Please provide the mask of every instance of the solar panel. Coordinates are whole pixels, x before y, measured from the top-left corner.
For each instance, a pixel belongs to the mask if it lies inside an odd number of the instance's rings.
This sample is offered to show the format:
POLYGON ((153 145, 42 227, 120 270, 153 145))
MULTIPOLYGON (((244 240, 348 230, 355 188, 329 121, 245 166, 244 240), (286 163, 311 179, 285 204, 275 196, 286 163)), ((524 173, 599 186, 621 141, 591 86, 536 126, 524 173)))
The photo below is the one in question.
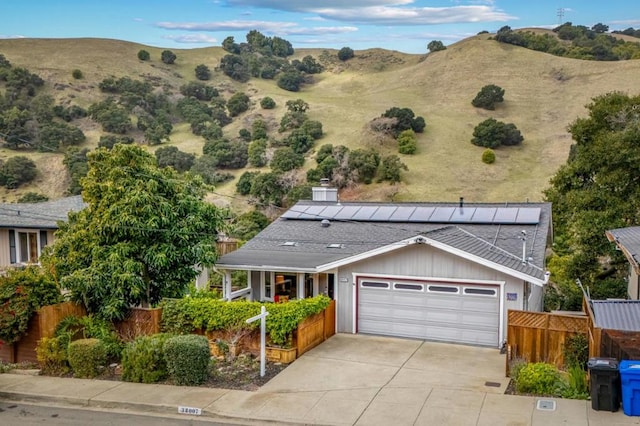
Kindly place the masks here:
POLYGON ((389 220, 391 216, 397 208, 396 206, 382 206, 378 208, 378 209, 370 218, 370 220, 375 221, 389 221, 389 220))
POLYGON ((458 207, 454 209, 454 210, 448 222, 457 223, 469 223, 475 212, 477 208, 473 207, 458 207))
POLYGON ((322 205, 313 205, 308 207, 299 217, 299 219, 318 219, 322 211, 325 210, 326 206, 322 205))
POLYGON ((493 223, 500 223, 504 224, 509 223, 516 223, 516 219, 518 212, 519 208, 497 208, 496 214, 494 218, 493 223))
POLYGON ((379 206, 364 206, 354 214, 351 218, 351 220, 356 220, 354 221, 362 220, 366 220, 370 219, 373 214, 378 210, 379 206))
POLYGON ((474 214, 471 219, 470 223, 492 223, 496 212, 497 208, 489 207, 480 207, 476 209, 474 214))
POLYGON ((362 206, 358 205, 347 205, 349 206, 344 206, 334 217, 334 219, 339 220, 350 220, 353 216, 362 206))
POLYGON ((435 210, 435 207, 416 207, 415 211, 410 217, 409 222, 428 222, 431 216, 435 210))
POLYGON ((429 222, 444 223, 449 223, 450 219, 456 208, 452 207, 437 207, 434 212, 430 217, 429 222))
POLYGON ((525 224, 527 223, 532 224, 536 224, 540 222, 541 208, 520 208, 516 219, 517 223, 521 224, 525 224))
POLYGON ((399 222, 404 222, 409 220, 409 219, 416 209, 416 207, 412 206, 398 206, 389 219, 390 221, 399 222))
POLYGON ((543 210, 538 207, 516 207, 434 206, 404 205, 390 204, 385 205, 377 204, 350 204, 346 205, 334 204, 324 205, 320 204, 304 205, 295 206, 283 214, 281 218, 290 219, 313 220, 327 219, 331 220, 427 223, 492 224, 538 224, 543 210))
POLYGON ((339 205, 329 205, 331 206, 327 206, 325 210, 323 210, 321 215, 320 216, 324 219, 331 219, 335 218, 344 207, 345 206, 339 205))

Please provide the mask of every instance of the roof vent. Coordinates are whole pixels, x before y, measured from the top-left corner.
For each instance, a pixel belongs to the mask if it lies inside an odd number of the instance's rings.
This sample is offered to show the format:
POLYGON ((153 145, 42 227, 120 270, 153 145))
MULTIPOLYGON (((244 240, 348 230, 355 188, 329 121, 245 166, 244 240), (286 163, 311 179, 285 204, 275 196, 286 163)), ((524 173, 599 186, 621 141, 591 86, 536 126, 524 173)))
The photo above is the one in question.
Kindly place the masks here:
POLYGON ((320 181, 320 185, 323 187, 328 187, 330 182, 329 178, 321 178, 320 181))
POLYGON ((321 222, 321 226, 325 228, 330 226, 330 221, 327 219, 323 219, 321 222))

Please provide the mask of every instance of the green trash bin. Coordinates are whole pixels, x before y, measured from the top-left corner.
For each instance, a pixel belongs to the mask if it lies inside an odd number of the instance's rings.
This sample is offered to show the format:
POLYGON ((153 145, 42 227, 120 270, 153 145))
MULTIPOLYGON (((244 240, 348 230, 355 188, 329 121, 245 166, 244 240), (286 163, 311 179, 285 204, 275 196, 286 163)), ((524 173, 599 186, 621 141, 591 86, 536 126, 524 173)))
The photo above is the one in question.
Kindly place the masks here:
POLYGON ((613 358, 590 358, 587 365, 590 373, 590 393, 592 405, 592 409, 600 411, 609 411, 613 412, 618 411, 620 404, 620 389, 621 385, 618 360, 613 358))

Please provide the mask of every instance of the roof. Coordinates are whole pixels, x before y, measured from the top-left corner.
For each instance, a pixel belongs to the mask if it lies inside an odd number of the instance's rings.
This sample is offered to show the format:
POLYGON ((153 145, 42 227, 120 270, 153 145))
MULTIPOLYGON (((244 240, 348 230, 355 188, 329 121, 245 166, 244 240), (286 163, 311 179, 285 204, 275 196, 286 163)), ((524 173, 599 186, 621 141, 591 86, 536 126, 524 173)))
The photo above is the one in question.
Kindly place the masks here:
POLYGON ((604 329, 626 331, 640 331, 640 301, 634 300, 604 300, 602 301, 591 301, 592 308, 595 326, 604 329))
POLYGON ((630 263, 640 275, 640 226, 635 226, 606 231, 606 235, 609 240, 616 243, 619 249, 623 252, 630 263))
POLYGON ((26 228, 49 229, 58 229, 58 221, 66 221, 69 212, 82 210, 86 205, 82 200, 81 196, 73 196, 56 200, 37 203, 0 203, 0 228, 26 228))
POLYGON ((465 203, 462 209, 475 214, 461 213, 459 203, 381 203, 300 201, 238 250, 220 257, 217 266, 224 269, 247 269, 320 272, 385 252, 417 243, 425 243, 481 263, 505 269, 526 279, 530 278, 541 283, 545 280, 544 262, 551 217, 551 203, 465 203), (479 213, 485 218, 491 209, 513 209, 516 214, 512 220, 483 220, 459 219, 463 217, 470 218, 479 213), (522 209, 528 219, 516 221, 518 209, 522 209), (527 261, 523 263, 523 230, 526 234, 525 248, 527 261), (429 214, 415 215, 418 210, 429 214), (438 210, 442 213, 435 218, 434 213, 438 210), (400 217, 413 217, 412 221, 400 217), (349 219, 339 219, 348 215, 349 219))

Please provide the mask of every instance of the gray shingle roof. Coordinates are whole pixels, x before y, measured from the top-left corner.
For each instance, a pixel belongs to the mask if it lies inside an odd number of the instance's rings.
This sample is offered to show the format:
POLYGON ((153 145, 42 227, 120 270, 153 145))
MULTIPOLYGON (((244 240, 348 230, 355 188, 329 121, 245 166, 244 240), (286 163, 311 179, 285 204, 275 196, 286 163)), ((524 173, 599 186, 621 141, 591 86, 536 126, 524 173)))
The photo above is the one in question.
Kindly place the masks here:
POLYGON ((638 271, 640 271, 640 226, 633 227, 621 228, 607 231, 606 234, 609 240, 615 242, 617 245, 623 252, 633 267, 638 271))
MULTIPOLYGON (((285 269, 293 268, 310 271, 322 265, 342 260, 393 244, 406 244, 402 241, 421 235, 447 246, 535 278, 544 279, 544 262, 551 215, 551 205, 547 203, 526 203, 490 204, 466 203, 471 207, 539 207, 541 211, 539 222, 535 224, 488 224, 379 222, 348 220, 332 220, 327 228, 322 226, 321 217, 303 219, 288 219, 280 217, 238 250, 220 257, 218 264, 221 268, 247 267, 265 269, 285 269), (528 262, 522 263, 523 242, 522 231, 527 233, 526 255, 528 262), (340 244, 342 248, 329 248, 329 244, 340 244), (294 246, 282 245, 287 242, 295 242, 294 246)), ((439 206, 458 206, 454 203, 340 203, 347 206, 418 206, 422 207, 439 206)), ((309 205, 329 205, 334 203, 303 201, 293 206, 285 216, 296 216, 295 211, 306 210, 309 205)))
POLYGON ((4 203, 0 204, 0 228, 25 228, 48 229, 58 229, 57 221, 67 221, 67 216, 70 211, 78 211, 82 209, 86 206, 82 200, 81 196, 73 196, 52 201, 37 203, 17 203, 13 204, 4 203))
POLYGON ((640 301, 634 300, 621 301, 613 300, 606 300, 604 301, 591 301, 592 310, 594 315, 594 321, 596 326, 603 329, 627 331, 640 331, 640 301))

